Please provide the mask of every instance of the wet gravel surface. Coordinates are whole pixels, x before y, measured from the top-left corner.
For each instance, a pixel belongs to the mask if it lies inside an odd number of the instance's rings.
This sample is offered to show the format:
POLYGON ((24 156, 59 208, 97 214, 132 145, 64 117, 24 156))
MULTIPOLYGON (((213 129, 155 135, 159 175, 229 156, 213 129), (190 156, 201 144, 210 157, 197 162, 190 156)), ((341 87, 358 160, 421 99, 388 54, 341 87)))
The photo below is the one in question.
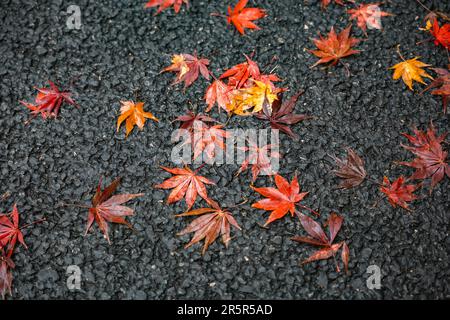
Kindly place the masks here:
MULTIPOLYGON (((426 13, 414 0, 390 1, 382 7, 397 16, 384 18, 382 32, 369 30, 369 37, 358 46, 362 53, 347 59, 352 75, 347 78, 343 66, 327 70, 308 68, 317 60, 304 49, 312 47, 310 38, 334 25, 339 31, 349 23, 343 7, 332 5, 324 12, 316 1, 291 0, 275 1, 257 1, 258 6, 267 9, 269 16, 257 22, 263 29, 241 37, 219 17, 209 16, 213 12, 225 12, 230 1, 192 1, 190 8, 175 15, 171 9, 155 17, 154 10, 143 10, 144 1, 121 0, 69 1, 60 0, 36 1, 2 0, 0 6, 0 194, 11 193, 0 204, 0 211, 9 210, 16 201, 24 224, 45 215, 48 221, 25 230, 25 238, 30 250, 18 247, 14 256, 17 266, 14 272, 13 299, 176 299, 259 298, 282 299, 449 298, 449 178, 444 179, 430 196, 422 189, 422 199, 413 203, 413 213, 393 208, 381 196, 375 184, 367 181, 355 190, 345 191, 336 189, 338 181, 329 173, 332 166, 328 154, 344 156, 343 147, 350 146, 363 156, 369 176, 379 181, 385 174, 392 179, 412 171, 395 165, 394 161, 411 159, 411 155, 399 146, 405 140, 399 135, 415 125, 425 128, 431 119, 439 132, 448 130, 449 117, 443 115, 440 99, 427 94, 421 96, 408 90, 403 83, 393 81, 390 66, 400 61, 395 49, 399 43, 404 57, 421 56, 423 61, 438 67, 446 67, 447 54, 431 42, 415 45, 428 36, 418 30, 426 13), (198 81, 184 93, 180 87, 170 86, 173 74, 157 75, 175 53, 191 53, 195 51, 211 60, 210 68, 217 76, 224 69, 243 61, 243 54, 255 53, 254 60, 264 67, 276 56, 276 72, 291 91, 302 88, 307 91, 299 100, 297 110, 316 117, 293 128, 302 137, 296 142, 283 135, 281 142, 281 174, 290 178, 297 169, 302 190, 311 192, 303 203, 322 212, 322 221, 333 211, 341 213, 346 220, 337 240, 346 240, 350 248, 350 274, 336 273, 332 259, 299 267, 298 263, 313 251, 311 247, 292 242, 289 237, 304 233, 297 219, 288 217, 272 224, 268 229, 261 228, 269 213, 249 208, 259 197, 249 188, 250 176, 246 173, 232 181, 237 165, 206 166, 199 172, 217 182, 217 186, 208 188, 210 196, 224 205, 239 203, 245 197, 250 201, 233 211, 243 230, 235 233, 228 250, 219 242, 214 243, 202 258, 199 245, 183 250, 189 236, 175 236, 190 220, 173 217, 185 209, 184 201, 170 207, 163 202, 169 193, 152 187, 168 177, 158 166, 172 166, 170 137, 174 127, 172 120, 192 106, 200 111, 204 109, 203 95, 208 82, 198 81), (125 193, 145 192, 145 196, 130 203, 137 213, 130 219, 136 233, 122 226, 111 227, 111 247, 96 227, 84 238, 87 210, 60 207, 61 203, 88 203, 101 175, 109 182, 118 175, 124 177, 119 191, 125 193), (47 122, 39 118, 24 126, 29 115, 18 100, 32 101, 35 95, 34 86, 44 86, 49 79, 72 91, 80 108, 65 106, 57 120, 47 122), (158 123, 148 122, 142 132, 136 130, 125 140, 124 129, 116 134, 115 125, 121 100, 135 99, 135 90, 148 109, 162 120, 158 123), (81 291, 69 291, 66 285, 66 267, 77 264, 82 271, 81 291), (79 4, 82 14, 82 30, 71 30, 66 27, 67 7, 71 4, 79 4), (379 265, 382 274, 380 290, 370 290, 366 285, 368 265, 379 265)), ((265 124, 252 119, 234 117, 227 128, 263 128, 265 124)), ((257 179, 256 186, 268 185, 271 181, 265 177, 257 179)), ((212 115, 226 121, 215 109, 212 115)), ((362 38, 363 34, 355 28, 353 34, 362 38)), ((445 12, 445 1, 436 1, 445 12)), ((198 200, 196 207, 205 205, 198 200)))

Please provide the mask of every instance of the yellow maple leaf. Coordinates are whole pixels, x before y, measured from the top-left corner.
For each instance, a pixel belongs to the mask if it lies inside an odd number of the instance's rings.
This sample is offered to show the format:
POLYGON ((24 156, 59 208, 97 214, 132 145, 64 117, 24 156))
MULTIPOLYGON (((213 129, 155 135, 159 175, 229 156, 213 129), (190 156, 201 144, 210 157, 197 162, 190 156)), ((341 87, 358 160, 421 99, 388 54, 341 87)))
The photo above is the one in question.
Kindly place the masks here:
POLYGON ((171 61, 172 63, 171 65, 163 69, 161 72, 165 72, 169 71, 176 72, 178 73, 177 78, 177 79, 181 79, 189 70, 189 68, 183 55, 181 54, 174 54, 171 61))
POLYGON ((412 88, 413 80, 422 84, 426 84, 422 77, 434 79, 422 68, 432 66, 417 60, 421 57, 416 57, 412 59, 406 60, 405 61, 402 56, 403 61, 389 68, 390 69, 394 69, 393 79, 396 80, 402 77, 403 82, 407 85, 410 90, 414 90, 412 88))
POLYGON ((254 113, 258 112, 262 110, 265 99, 268 99, 270 107, 274 101, 277 100, 277 93, 280 92, 280 89, 272 89, 271 85, 260 81, 254 80, 254 86, 240 90, 235 94, 230 97, 230 103, 227 107, 227 110, 236 114, 241 115, 250 115, 254 113))
POLYGON ((148 112, 144 112, 143 108, 144 104, 143 102, 139 102, 135 103, 132 101, 121 101, 121 108, 120 110, 121 114, 118 119, 117 124, 117 130, 118 132, 122 122, 126 120, 126 137, 131 132, 136 124, 140 130, 142 130, 147 119, 151 119, 158 122, 159 120, 152 113, 148 112))

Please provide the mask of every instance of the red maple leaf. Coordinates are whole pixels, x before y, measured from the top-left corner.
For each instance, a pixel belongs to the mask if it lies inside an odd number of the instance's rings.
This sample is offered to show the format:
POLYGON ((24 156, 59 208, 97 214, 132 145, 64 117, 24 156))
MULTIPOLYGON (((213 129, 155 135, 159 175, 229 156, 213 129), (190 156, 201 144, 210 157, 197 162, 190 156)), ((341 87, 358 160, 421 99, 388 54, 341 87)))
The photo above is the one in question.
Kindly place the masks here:
POLYGON ((161 72, 176 72, 177 76, 173 84, 177 84, 184 81, 184 87, 186 88, 193 84, 198 78, 200 73, 205 79, 209 80, 209 70, 206 68, 209 64, 209 60, 204 58, 199 59, 196 54, 192 55, 188 54, 181 54, 177 55, 174 55, 172 59, 172 65, 169 66, 163 69, 161 72))
POLYGON ((228 78, 228 86, 238 89, 242 88, 247 82, 250 77, 254 78, 258 78, 260 75, 260 70, 258 64, 252 60, 246 55, 244 54, 247 61, 236 65, 229 69, 224 72, 218 79, 223 79, 228 78))
POLYGON ((450 73, 448 70, 440 68, 432 68, 439 76, 432 81, 422 92, 422 93, 432 89, 431 94, 438 95, 442 96, 443 108, 443 113, 446 114, 447 112, 447 106, 450 99, 450 73))
POLYGON ((169 189, 173 189, 168 198, 166 203, 170 204, 179 201, 184 197, 187 205, 187 211, 193 206, 198 195, 208 202, 209 200, 205 184, 215 185, 215 183, 204 177, 196 174, 201 167, 194 171, 186 166, 183 168, 174 168, 160 167, 164 170, 174 175, 174 176, 155 186, 155 188, 169 189))
POLYGON ((143 193, 137 194, 121 194, 112 196, 119 185, 121 178, 117 178, 103 190, 101 190, 102 180, 101 178, 92 201, 92 205, 89 210, 85 235, 86 236, 95 220, 100 228, 109 244, 111 244, 109 236, 109 227, 107 222, 127 225, 130 228, 132 228, 131 224, 125 220, 126 217, 134 215, 134 210, 122 205, 130 200, 144 195, 143 193))
POLYGON ((9 256, 7 256, 3 248, 0 248, 0 295, 4 300, 6 295, 7 294, 12 295, 12 289, 11 291, 13 277, 11 271, 15 266, 14 262, 13 262, 9 256))
POLYGON ((249 0, 240 0, 233 9, 229 5, 228 7, 227 24, 233 24, 239 32, 240 34, 245 35, 245 28, 260 30, 260 28, 252 21, 257 20, 266 16, 265 10, 258 8, 245 8, 249 0))
POLYGON ((277 152, 276 152, 271 149, 275 146, 271 144, 260 147, 252 139, 248 139, 248 146, 238 148, 248 153, 236 175, 238 175, 248 169, 249 165, 251 165, 252 178, 252 182, 256 181, 257 177, 261 174, 268 175, 273 175, 277 173, 273 170, 271 162, 273 158, 279 158, 282 156, 277 152))
MULTIPOLYGON (((301 243, 305 243, 320 247, 322 248, 315 252, 308 258, 301 263, 304 264, 314 261, 327 259, 335 256, 338 250, 342 247, 341 257, 346 272, 348 272, 349 253, 349 249, 347 245, 344 241, 334 244, 333 243, 336 236, 340 230, 344 219, 340 216, 334 213, 331 214, 328 219, 326 225, 328 225, 329 233, 329 238, 325 233, 319 223, 315 222, 312 218, 298 212, 298 216, 303 227, 310 237, 297 236, 290 239, 301 243)), ((335 260, 337 272, 341 272, 339 266, 336 260, 335 260)))
POLYGON ((176 215, 177 217, 192 216, 201 216, 194 220, 184 229, 178 233, 179 236, 194 232, 194 235, 189 243, 184 247, 187 248, 204 239, 204 245, 201 253, 204 254, 210 245, 221 235, 223 244, 227 247, 231 239, 230 232, 232 226, 241 231, 241 229, 237 222, 230 212, 225 209, 221 209, 219 205, 214 201, 211 200, 207 202, 213 207, 211 208, 202 208, 186 212, 182 214, 176 215))
POLYGON ((310 192, 304 192, 300 193, 300 188, 296 174, 290 183, 280 175, 276 174, 275 177, 275 183, 277 188, 267 187, 258 188, 252 187, 252 189, 267 198, 265 198, 251 205, 253 206, 251 207, 268 211, 272 211, 264 226, 266 226, 272 222, 283 217, 290 212, 293 217, 296 210, 296 205, 317 214, 315 211, 298 203, 310 192))
POLYGON ((221 109, 227 110, 226 106, 230 103, 230 99, 229 95, 233 88, 227 85, 221 80, 214 80, 209 87, 208 87, 204 97, 208 106, 206 112, 210 111, 217 101, 218 109, 223 108, 221 109))
POLYGON ((401 176, 391 184, 388 178, 385 176, 383 179, 383 183, 380 187, 380 191, 386 195, 391 205, 395 208, 397 205, 405 209, 411 211, 407 203, 412 201, 418 199, 418 197, 412 193, 420 187, 420 185, 414 185, 410 184, 410 185, 405 184, 405 177, 401 176))
POLYGON ((415 136, 413 136, 403 133, 402 135, 406 137, 412 145, 401 145, 406 149, 413 153, 416 157, 412 162, 400 162, 400 164, 417 169, 409 179, 417 179, 422 180, 431 178, 431 183, 430 194, 433 189, 444 177, 446 175, 450 178, 450 165, 447 161, 448 152, 444 151, 442 147, 442 143, 448 133, 444 133, 437 137, 435 131, 433 124, 431 124, 426 133, 416 128, 413 129, 415 136))
POLYGON ((65 102, 71 105, 76 105, 74 101, 71 97, 71 92, 64 92, 60 91, 58 87, 51 81, 49 80, 50 88, 40 88, 34 87, 38 92, 34 104, 21 101, 20 102, 24 105, 30 110, 33 117, 40 114, 44 120, 49 117, 54 117, 56 118, 58 114, 63 102, 65 102))
POLYGON ((155 7, 156 6, 160 6, 155 14, 155 15, 159 14, 159 13, 168 8, 172 6, 174 7, 174 11, 177 13, 179 12, 181 7, 184 2, 188 8, 189 6, 189 0, 151 0, 146 3, 145 8, 155 7))
POLYGON ((436 18, 433 21, 433 26, 430 32, 433 35, 434 39, 434 43, 437 47, 437 45, 441 45, 447 49, 450 49, 450 23, 447 23, 440 27, 438 22, 436 18))
POLYGON ((199 113, 200 114, 195 114, 195 113, 191 111, 187 111, 185 115, 179 116, 174 120, 172 121, 177 122, 181 122, 180 127, 180 129, 183 129, 191 131, 196 127, 200 125, 203 126, 207 126, 206 122, 207 123, 212 123, 217 122, 217 121, 210 117, 199 113))
POLYGON ((372 3, 368 4, 361 4, 358 8, 346 10, 351 15, 349 19, 357 20, 357 26, 367 35, 366 31, 368 26, 371 28, 382 29, 381 22, 381 17, 389 16, 393 15, 391 14, 380 10, 379 5, 382 3, 372 3))
POLYGON ((200 155, 205 154, 208 159, 213 160, 216 158, 218 151, 225 151, 226 148, 225 139, 229 137, 230 133, 224 130, 223 129, 223 125, 206 126, 203 124, 198 123, 194 125, 194 132, 192 136, 191 143, 194 154, 193 157, 195 161, 200 155))

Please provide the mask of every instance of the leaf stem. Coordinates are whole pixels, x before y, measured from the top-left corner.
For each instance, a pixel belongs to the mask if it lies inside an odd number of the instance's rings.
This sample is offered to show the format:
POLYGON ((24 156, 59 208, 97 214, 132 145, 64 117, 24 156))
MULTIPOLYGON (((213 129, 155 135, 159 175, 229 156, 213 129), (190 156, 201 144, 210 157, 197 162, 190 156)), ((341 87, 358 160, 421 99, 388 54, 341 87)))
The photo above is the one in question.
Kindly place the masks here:
POLYGON ((298 206, 309 211, 314 214, 318 216, 320 216, 320 214, 312 209, 303 205, 299 204, 298 205, 298 206))
POLYGON ((42 218, 42 219, 37 220, 31 223, 26 224, 20 227, 20 229, 24 229, 29 227, 35 224, 44 222, 45 220, 46 222, 46 218, 42 218))

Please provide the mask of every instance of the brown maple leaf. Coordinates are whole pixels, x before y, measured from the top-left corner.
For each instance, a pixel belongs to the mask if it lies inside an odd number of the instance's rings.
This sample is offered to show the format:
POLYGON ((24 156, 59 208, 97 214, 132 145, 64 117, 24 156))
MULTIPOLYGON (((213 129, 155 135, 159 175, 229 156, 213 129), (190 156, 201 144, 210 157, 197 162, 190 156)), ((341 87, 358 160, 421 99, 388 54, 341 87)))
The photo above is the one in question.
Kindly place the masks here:
MULTIPOLYGON (((340 230, 343 222, 343 217, 333 213, 329 217, 326 224, 329 230, 329 238, 325 233, 319 223, 315 222, 312 218, 298 212, 298 216, 303 227, 310 237, 298 236, 291 238, 291 240, 316 246, 321 247, 321 249, 315 252, 300 264, 305 264, 314 261, 327 259, 331 257, 335 257, 338 250, 342 247, 341 257, 346 272, 348 272, 349 253, 349 249, 347 245, 344 241, 334 244, 333 243, 336 236, 340 230)), ((335 258, 335 261, 337 272, 341 272, 339 266, 335 258)))
POLYGON ((180 236, 194 232, 194 235, 189 243, 184 247, 187 248, 204 239, 204 245, 201 253, 204 254, 210 245, 221 235, 223 244, 227 247, 231 239, 230 233, 231 225, 241 231, 241 229, 237 222, 230 212, 226 209, 221 209, 219 205, 214 201, 211 200, 207 202, 213 207, 211 208, 201 208, 186 212, 182 214, 176 215, 176 217, 193 216, 200 216, 191 222, 188 227, 187 227, 177 234, 180 236))
POLYGON ((318 50, 308 50, 313 54, 320 58, 312 67, 314 67, 320 64, 328 64, 331 66, 336 65, 341 59, 349 56, 355 54, 360 53, 360 51, 352 48, 361 41, 350 36, 351 28, 351 24, 348 27, 338 34, 335 33, 333 26, 326 39, 319 34, 320 39, 312 39, 318 50))
POLYGON ((188 54, 180 54, 178 55, 174 55, 172 59, 172 65, 163 69, 161 72, 176 72, 177 76, 173 84, 177 84, 184 81, 184 87, 186 88, 190 86, 198 77, 200 73, 205 79, 209 80, 210 75, 207 67, 209 64, 209 60, 204 58, 199 59, 196 54, 192 55, 188 54))
POLYGON ((127 137, 132 130, 136 124, 141 131, 144 126, 147 119, 151 119, 159 123, 159 119, 154 116, 151 112, 144 112, 143 107, 145 102, 139 102, 135 103, 132 101, 121 101, 121 108, 120 110, 121 114, 117 121, 117 132, 122 124, 126 119, 126 135, 127 137))
POLYGON ((355 151, 350 148, 347 148, 347 159, 340 159, 336 157, 332 156, 336 163, 338 167, 338 169, 332 171, 335 175, 343 179, 339 185, 340 188, 349 189, 355 187, 359 185, 363 182, 366 177, 366 171, 364 167, 364 161, 357 155, 355 151))
POLYGON ((122 205, 130 200, 144 195, 143 193, 137 194, 126 194, 112 195, 120 184, 121 178, 118 178, 103 190, 101 190, 102 180, 101 178, 92 201, 92 205, 89 210, 85 235, 86 236, 95 220, 103 234, 110 245, 111 243, 109 236, 109 229, 108 222, 122 224, 126 225, 130 228, 132 228, 131 224, 125 220, 126 217, 134 215, 134 210, 122 205))
POLYGON ((346 10, 351 15, 350 18, 352 20, 357 20, 357 26, 367 35, 367 26, 371 29, 382 29, 381 22, 381 17, 392 16, 392 14, 385 12, 380 10, 379 5, 382 3, 371 3, 367 4, 361 4, 358 8, 346 10))
POLYGON ((280 175, 276 174, 275 177, 275 183, 277 188, 269 187, 264 187, 260 188, 252 187, 253 190, 265 197, 265 198, 253 204, 251 207, 268 211, 272 211, 264 226, 266 226, 272 222, 283 217, 290 212, 293 217, 296 210, 296 205, 317 214, 316 212, 309 208, 304 206, 299 203, 309 192, 304 192, 300 193, 300 188, 296 174, 290 183, 280 175))
POLYGON ((76 106, 76 104, 71 97, 72 94, 69 92, 60 91, 58 87, 51 81, 48 81, 50 85, 50 88, 39 88, 35 87, 38 93, 35 99, 35 103, 28 103, 23 101, 19 101, 30 110, 33 117, 37 116, 39 114, 45 119, 52 117, 56 118, 62 105, 64 102, 68 104, 76 106))
POLYGON ((307 115, 301 114, 297 114, 293 113, 296 103, 298 99, 305 91, 299 91, 284 103, 283 101, 283 92, 278 93, 278 98, 273 101, 272 105, 270 105, 269 100, 265 99, 261 113, 254 113, 255 117, 259 119, 269 121, 272 129, 276 129, 281 131, 285 133, 294 139, 298 141, 298 135, 293 132, 289 126, 297 123, 304 120, 311 119, 312 117, 307 115))
POLYGON ((436 78, 422 91, 422 93, 432 89, 431 94, 438 95, 442 96, 443 108, 443 113, 447 115, 447 109, 448 101, 450 101, 450 73, 448 70, 440 68, 430 68, 433 70, 440 76, 436 78))
POLYGON ((169 168, 161 166, 162 169, 174 175, 174 176, 166 180, 162 183, 154 186, 156 188, 169 189, 173 189, 167 200, 168 204, 174 203, 181 200, 184 196, 187 206, 188 211, 193 205, 198 195, 208 202, 209 200, 205 184, 215 185, 216 184, 203 176, 197 175, 198 171, 202 166, 198 168, 194 171, 186 166, 183 168, 169 168))
POLYGON ((249 0, 240 0, 233 9, 229 5, 228 8, 227 23, 234 25, 241 35, 245 34, 245 28, 259 30, 261 29, 252 21, 260 19, 266 16, 265 10, 258 8, 245 8, 249 0))
POLYGON ((184 115, 180 116, 173 120, 175 122, 180 122, 180 129, 183 129, 191 131, 196 127, 200 125, 203 126, 208 126, 207 123, 216 123, 218 122, 214 119, 208 116, 201 114, 202 113, 196 114, 189 110, 184 115))
POLYGON ((383 178, 383 182, 380 187, 380 191, 386 195, 390 204, 395 208, 397 205, 409 211, 412 210, 408 207, 408 203, 419 198, 412 193, 420 187, 420 185, 405 184, 406 180, 402 175, 398 178, 391 184, 388 178, 386 176, 383 178))
POLYGON ((145 8, 155 7, 156 6, 160 6, 155 14, 155 15, 159 14, 159 13, 168 8, 172 6, 174 7, 175 14, 179 12, 182 4, 184 3, 188 8, 189 6, 189 0, 151 0, 146 3, 145 8))
POLYGON ((0 247, 0 295, 4 300, 6 295, 7 294, 12 295, 12 281, 13 279, 11 271, 15 266, 14 262, 13 262, 9 256, 7 256, 3 248, 0 247))

